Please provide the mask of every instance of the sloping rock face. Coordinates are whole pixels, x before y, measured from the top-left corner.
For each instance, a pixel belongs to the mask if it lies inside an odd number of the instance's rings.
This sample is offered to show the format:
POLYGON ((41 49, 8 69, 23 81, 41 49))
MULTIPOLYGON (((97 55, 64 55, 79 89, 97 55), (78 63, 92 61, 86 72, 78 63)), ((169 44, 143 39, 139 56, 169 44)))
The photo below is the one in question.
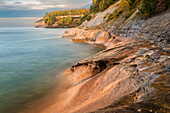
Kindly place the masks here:
MULTIPOLYGON (((115 26, 108 27, 108 30, 100 29, 102 30, 89 30, 86 28, 78 28, 67 30, 64 37, 70 39, 75 42, 87 42, 100 43, 106 45, 107 49, 79 62, 70 68, 67 72, 70 81, 72 85, 67 91, 68 96, 60 103, 54 112, 59 113, 82 113, 93 112, 97 113, 130 112, 168 112, 170 109, 169 100, 170 94, 169 90, 170 82, 169 78, 170 74, 170 31, 169 33, 170 25, 170 15, 169 10, 161 14, 151 18, 147 20, 140 20, 132 21, 130 20, 119 28, 115 28, 115 26)), ((83 24, 88 26, 87 22, 83 24)), ((93 20, 90 22, 94 22, 93 20)))
POLYGON ((145 21, 141 20, 134 22, 137 24, 124 25, 124 27, 117 29, 113 27, 107 30, 88 30, 85 28, 78 28, 67 30, 64 38, 68 38, 73 40, 75 42, 88 42, 101 43, 107 46, 107 49, 96 54, 79 62, 70 68, 66 73, 67 77, 69 77, 69 82, 71 83, 71 87, 67 90, 63 100, 54 106, 53 106, 47 111, 57 113, 85 113, 89 112, 100 113, 111 113, 116 112, 118 113, 123 112, 127 113, 128 112, 169 112, 170 108, 169 102, 170 98, 170 86, 170 79, 169 81, 170 73, 170 31, 169 33, 170 25, 170 14, 168 10, 162 14, 151 18, 145 21))
MULTIPOLYGON (((162 48, 162 47, 158 45, 154 45, 146 40, 138 40, 138 38, 134 38, 127 41, 115 44, 115 46, 109 49, 105 50, 86 59, 79 62, 75 65, 70 68, 67 73, 73 86, 67 90, 67 94, 70 95, 64 99, 57 107, 55 113, 84 113, 93 111, 98 112, 105 113, 107 109, 100 109, 102 108, 111 105, 116 102, 123 97, 130 94, 135 93, 133 97, 133 103, 137 103, 142 101, 147 96, 155 91, 155 88, 150 86, 155 79, 161 76, 161 72, 165 74, 164 76, 168 79, 169 75, 168 68, 169 70, 170 60, 169 53, 170 49, 167 47, 162 48)), ((164 110, 167 110, 167 108, 163 106, 159 105, 159 109, 160 108, 164 110)), ((149 112, 150 109, 144 109, 149 112)), ((152 109, 153 111, 157 111, 157 109, 152 109)), ((163 102, 167 104, 168 104, 168 101, 163 102)), ((135 108, 137 113, 138 108, 135 108)), ((153 102, 150 106, 154 105, 153 102)))
POLYGON ((100 12, 96 14, 95 18, 92 19, 92 20, 84 22, 80 27, 86 27, 90 28, 95 27, 101 24, 106 22, 104 18, 105 16, 111 14, 117 9, 118 5, 120 2, 120 0, 118 2, 113 5, 112 5, 107 9, 103 12, 100 12))
MULTIPOLYGON (((67 38, 71 39, 75 42, 89 42, 96 43, 98 42, 103 44, 108 47, 111 47, 116 42, 127 40, 134 37, 141 37, 142 39, 149 40, 155 43, 159 42, 160 41, 165 41, 165 43, 169 43, 169 30, 170 22, 169 24, 170 16, 170 10, 169 10, 159 15, 146 20, 127 20, 126 23, 117 27, 116 22, 113 24, 112 25, 108 24, 105 26, 108 26, 104 29, 96 30, 91 30, 87 28, 81 27, 67 30, 64 35, 63 38, 67 38)), ((95 21, 93 20, 97 21, 95 18, 88 22, 95 21)), ((91 27, 85 22, 86 27, 91 27)))

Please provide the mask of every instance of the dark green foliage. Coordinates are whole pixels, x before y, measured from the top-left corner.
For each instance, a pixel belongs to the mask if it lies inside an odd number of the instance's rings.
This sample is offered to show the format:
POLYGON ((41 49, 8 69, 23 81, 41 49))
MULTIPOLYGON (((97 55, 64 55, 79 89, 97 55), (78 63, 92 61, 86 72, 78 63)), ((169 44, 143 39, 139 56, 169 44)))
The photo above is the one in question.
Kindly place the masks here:
POLYGON ((51 14, 49 15, 61 16, 74 15, 80 15, 84 14, 84 15, 89 13, 89 9, 70 9, 72 10, 68 10, 54 11, 46 14, 46 15, 51 14))
POLYGON ((90 13, 95 13, 100 11, 104 11, 106 9, 111 5, 115 3, 115 2, 119 0, 93 0, 93 4, 92 4, 90 9, 90 13))
POLYGON ((159 1, 157 0, 142 0, 142 5, 140 9, 140 11, 144 17, 149 17, 156 13, 156 7, 159 1))
POLYGON ((56 21, 56 17, 53 15, 47 15, 47 18, 45 18, 45 23, 48 23, 46 24, 51 25, 55 23, 56 21))
POLYGON ((92 17, 91 15, 90 15, 89 16, 88 14, 87 19, 89 22, 92 17))
POLYGON ((108 15, 105 15, 104 18, 105 20, 108 15))
POLYGON ((56 17, 54 15, 50 18, 52 19, 52 23, 53 25, 56 21, 56 17))
POLYGON ((86 21, 89 14, 87 14, 81 18, 81 23, 85 21, 85 19, 86 21))
POLYGON ((113 14, 109 14, 108 19, 105 21, 108 22, 114 18, 114 15, 113 14))
POLYGON ((125 16, 125 19, 127 19, 132 16, 132 15, 135 11, 133 8, 132 10, 128 12, 125 16))
POLYGON ((111 21, 112 20, 114 21, 118 19, 118 16, 119 18, 121 14, 122 15, 121 18, 125 18, 125 20, 131 17, 138 8, 140 13, 137 15, 139 15, 143 18, 144 16, 144 18, 148 18, 158 13, 165 11, 167 9, 168 9, 169 4, 170 0, 121 0, 120 4, 119 2, 119 7, 111 14, 105 16, 104 19, 107 17, 108 17, 106 21, 107 22, 111 21))
POLYGON ((107 18, 106 22, 108 22, 113 19, 115 18, 115 19, 119 17, 123 12, 123 10, 116 10, 113 14, 109 14, 108 18, 107 18))
POLYGON ((45 23, 47 23, 48 19, 46 19, 48 18, 44 19, 45 23))
POLYGON ((136 0, 129 0, 128 3, 130 7, 131 5, 131 8, 134 4, 136 0))
POLYGON ((139 8, 141 14, 140 15, 145 17, 146 18, 147 18, 154 15, 155 14, 165 11, 167 8, 168 10, 169 3, 170 1, 168 0, 142 0, 142 4, 141 8, 139 8))
MULTIPOLYGON (((107 22, 113 19, 117 19, 121 14, 123 18, 127 19, 132 16, 132 15, 137 9, 138 8, 140 12, 141 13, 139 13, 141 17, 149 18, 149 17, 154 15, 155 14, 165 11, 167 9, 168 9, 169 4, 170 0, 121 0, 119 7, 116 11, 111 14, 105 16, 104 19, 107 18, 107 22)), ((63 23, 63 21, 68 21, 67 23, 69 23, 69 21, 66 19, 63 20, 59 18, 59 20, 56 20, 56 16, 76 15, 82 15, 80 20, 78 21, 79 20, 74 21, 74 24, 76 24, 84 22, 85 20, 89 20, 88 21, 92 18, 91 14, 89 14, 89 10, 87 9, 73 9, 71 10, 55 11, 48 13, 44 16, 44 20, 48 25, 52 25, 53 24, 57 21, 59 21, 59 24, 63 23)), ((93 4, 92 4, 90 9, 90 13, 96 13, 100 11, 104 11, 106 9, 111 5, 118 1, 119 0, 93 0, 93 4)))
POLYGON ((121 9, 120 11, 116 12, 115 16, 116 18, 120 16, 123 12, 121 9))
POLYGON ((123 12, 123 10, 117 10, 112 14, 110 14, 107 20, 108 21, 109 21, 115 17, 116 18, 118 18, 123 12))
POLYGON ((86 20, 90 21, 89 20, 93 17, 89 14, 85 15, 85 16, 81 18, 81 23, 82 23, 86 20))

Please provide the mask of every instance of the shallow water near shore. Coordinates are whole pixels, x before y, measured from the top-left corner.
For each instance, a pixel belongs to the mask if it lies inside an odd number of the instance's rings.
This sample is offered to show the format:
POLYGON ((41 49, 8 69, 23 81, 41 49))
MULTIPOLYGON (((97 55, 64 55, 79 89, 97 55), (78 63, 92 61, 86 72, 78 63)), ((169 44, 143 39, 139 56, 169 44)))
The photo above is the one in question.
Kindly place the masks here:
POLYGON ((72 43, 70 40, 61 38, 61 37, 66 29, 37 29, 30 27, 18 27, 16 28, 0 28, 0 113, 16 113, 22 109, 23 109, 26 104, 36 99, 37 100, 45 95, 53 89, 59 84, 59 78, 58 74, 62 71, 66 69, 70 66, 74 64, 78 61, 83 59, 103 49, 100 45, 91 45, 83 43, 72 43))

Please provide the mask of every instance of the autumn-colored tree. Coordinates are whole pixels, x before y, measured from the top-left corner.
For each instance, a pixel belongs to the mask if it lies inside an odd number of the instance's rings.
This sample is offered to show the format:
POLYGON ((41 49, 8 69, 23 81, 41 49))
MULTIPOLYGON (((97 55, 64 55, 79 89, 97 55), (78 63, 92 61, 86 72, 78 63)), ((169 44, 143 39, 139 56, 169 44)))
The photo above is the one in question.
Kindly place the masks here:
POLYGON ((69 25, 72 21, 72 17, 65 17, 64 20, 64 25, 69 25))
POLYGON ((73 15, 80 15, 80 19, 81 18, 85 15, 89 13, 89 9, 70 9, 72 10, 67 10, 55 11, 48 13, 46 13, 43 20, 45 20, 43 21, 49 25, 51 25, 57 22, 59 26, 60 25, 61 26, 66 25, 70 25, 72 23, 73 19, 73 18, 69 16, 73 15), (61 18, 60 16, 68 16, 68 17, 61 18))

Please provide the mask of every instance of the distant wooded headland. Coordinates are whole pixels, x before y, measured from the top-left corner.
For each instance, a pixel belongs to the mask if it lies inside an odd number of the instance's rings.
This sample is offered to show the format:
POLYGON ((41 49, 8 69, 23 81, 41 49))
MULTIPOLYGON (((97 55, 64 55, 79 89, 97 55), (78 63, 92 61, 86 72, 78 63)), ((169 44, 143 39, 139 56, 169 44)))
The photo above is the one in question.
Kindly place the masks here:
POLYGON ((46 13, 44 17, 43 18, 43 19, 36 21, 35 26, 36 27, 54 28, 68 28, 75 27, 79 26, 82 22, 82 18, 88 14, 89 14, 89 9, 70 9, 72 10, 67 10, 55 11, 48 13, 46 13))

